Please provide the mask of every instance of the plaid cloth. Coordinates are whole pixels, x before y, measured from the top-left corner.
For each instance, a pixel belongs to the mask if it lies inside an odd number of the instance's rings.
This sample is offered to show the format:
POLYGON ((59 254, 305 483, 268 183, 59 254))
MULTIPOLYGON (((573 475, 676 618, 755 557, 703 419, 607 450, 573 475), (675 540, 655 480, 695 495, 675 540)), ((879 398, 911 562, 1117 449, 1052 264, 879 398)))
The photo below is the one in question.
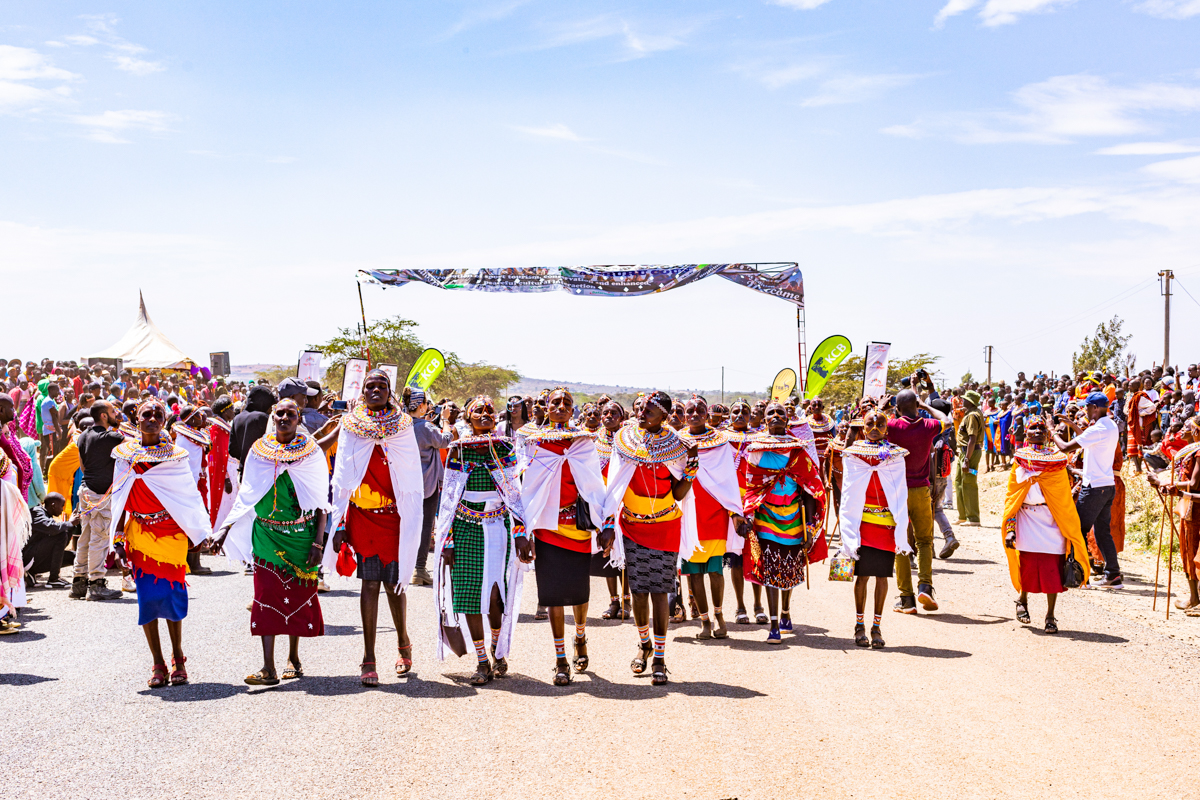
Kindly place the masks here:
MULTIPOLYGON (((454 543, 454 564, 451 571, 454 612, 462 614, 482 614, 481 604, 484 550, 484 532, 481 524, 455 517, 452 528, 454 543)), ((488 449, 479 447, 463 447, 460 455, 462 462, 481 465, 472 469, 465 488, 466 491, 496 491, 496 486, 487 467, 493 463, 488 449)), ((483 511, 484 503, 460 501, 460 506, 476 511, 483 511)), ((511 536, 507 543, 506 564, 512 553, 511 536)), ((505 515, 504 522, 506 531, 511 530, 511 520, 505 515)))

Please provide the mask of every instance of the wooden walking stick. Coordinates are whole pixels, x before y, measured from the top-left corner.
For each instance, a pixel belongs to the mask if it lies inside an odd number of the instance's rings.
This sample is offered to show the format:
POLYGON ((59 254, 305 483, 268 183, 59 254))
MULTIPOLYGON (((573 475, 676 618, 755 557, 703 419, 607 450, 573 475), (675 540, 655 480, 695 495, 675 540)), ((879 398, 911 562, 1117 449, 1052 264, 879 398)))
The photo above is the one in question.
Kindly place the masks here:
MULTIPOLYGON (((1156 610, 1156 604, 1159 585, 1159 579, 1161 564, 1161 559, 1162 541, 1166 518, 1166 511, 1164 502, 1164 512, 1160 517, 1160 526, 1158 540, 1154 594, 1152 605, 1152 610, 1156 610)), ((1161 492, 1156 488, 1156 490, 1162 502, 1161 492)))
POLYGON ((1166 619, 1169 620, 1171 601, 1171 589, 1173 574, 1173 550, 1175 538, 1175 524, 1174 511, 1169 504, 1164 499, 1164 506, 1166 506, 1169 515, 1170 529, 1170 541, 1168 547, 1168 579, 1166 599, 1166 619))

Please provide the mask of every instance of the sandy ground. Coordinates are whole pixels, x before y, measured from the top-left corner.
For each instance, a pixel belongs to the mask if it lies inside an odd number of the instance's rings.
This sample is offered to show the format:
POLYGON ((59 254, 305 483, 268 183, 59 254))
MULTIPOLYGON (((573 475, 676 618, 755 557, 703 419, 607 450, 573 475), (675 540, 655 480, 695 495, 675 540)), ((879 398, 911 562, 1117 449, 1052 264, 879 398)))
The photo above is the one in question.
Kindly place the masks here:
MULTIPOLYGON (((302 645, 307 677, 272 689, 249 689, 240 679, 259 665, 260 650, 247 624, 252 581, 217 558, 205 559, 219 573, 191 579, 191 612, 184 626, 192 685, 152 691, 145 687, 150 662, 131 599, 108 603, 68 601, 65 591, 34 591, 21 634, 0 638, 0 706, 5 713, 3 796, 51 798, 243 797, 778 798, 819 791, 822 798, 1063 798, 1105 796, 1190 797, 1200 793, 1190 767, 1200 750, 1200 740, 1187 711, 1200 685, 1194 638, 1200 619, 1152 614, 1146 559, 1127 559, 1127 589, 1119 592, 1073 591, 1059 601, 1059 636, 1013 621, 1013 600, 997 528, 963 529, 964 545, 950 561, 935 563, 940 612, 906 617, 887 610, 883 628, 889 647, 877 652, 854 647, 851 584, 829 582, 820 568, 792 604, 797 627, 781 647, 767 646, 763 626, 732 626, 728 641, 697 642, 695 621, 672 627, 666 654, 674 681, 661 689, 629 671, 637 634, 631 622, 602 622, 604 582, 594 581, 589 671, 565 690, 550 685, 553 650, 548 624, 532 621, 535 593, 528 584, 509 677, 478 690, 465 684, 471 660, 434 661, 431 590, 410 589, 416 672, 405 680, 389 674, 388 645, 380 648, 381 688, 361 689, 356 675, 361 652, 356 585, 347 580, 322 599, 328 635, 302 645)), ((1039 623, 1045 605, 1035 597, 1030 611, 1039 623)))

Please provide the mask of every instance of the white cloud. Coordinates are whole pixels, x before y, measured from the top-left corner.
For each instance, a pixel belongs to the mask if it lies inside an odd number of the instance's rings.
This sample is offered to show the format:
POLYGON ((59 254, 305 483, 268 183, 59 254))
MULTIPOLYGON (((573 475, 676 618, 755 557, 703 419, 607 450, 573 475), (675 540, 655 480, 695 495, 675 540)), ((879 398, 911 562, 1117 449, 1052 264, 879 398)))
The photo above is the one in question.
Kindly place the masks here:
POLYGON ((831 1, 829 0, 774 0, 776 5, 802 10, 813 10, 831 1))
POLYGON ((1159 178, 1186 183, 1200 184, 1200 156, 1159 162, 1150 164, 1143 168, 1144 172, 1159 178))
POLYGON ((109 56, 109 59, 116 63, 118 69, 131 73, 138 76, 142 76, 165 70, 167 68, 160 62, 153 62, 114 53, 109 56))
POLYGON ((55 67, 46 56, 32 49, 0 44, 0 111, 14 111, 36 107, 40 104, 54 100, 69 93, 70 89, 62 82, 74 80, 79 77, 68 71, 55 67), (36 84, 45 82, 59 82, 58 86, 50 88, 36 84))
POLYGON ((127 131, 142 130, 160 134, 170 129, 166 126, 173 117, 165 112, 141 110, 112 110, 96 115, 82 115, 71 118, 73 122, 89 129, 89 138, 99 142, 116 144, 130 142, 121 135, 127 131))
POLYGON ((558 123, 541 127, 511 126, 513 129, 532 136, 543 138, 575 142, 584 142, 589 140, 577 134, 564 124, 558 123))
POLYGON ((1179 154, 1194 153, 1200 152, 1200 145, 1193 145, 1176 142, 1134 142, 1098 149, 1095 154, 1104 155, 1149 155, 1153 156, 1179 154))
POLYGON ((1135 11, 1166 19, 1186 19, 1200 14, 1200 0, 1147 0, 1135 6, 1135 11))
MULTIPOLYGON (((1046 13, 1075 2, 1075 0, 987 0, 980 12, 979 17, 985 26, 992 27, 1014 23, 1023 15, 1034 13, 1046 13)), ((941 27, 947 18, 961 14, 979 5, 980 0, 948 0, 935 18, 935 27, 941 27)))
POLYGON ((99 15, 83 15, 82 17, 91 33, 63 37, 65 42, 73 45, 86 47, 101 45, 109 50, 105 57, 116 65, 117 69, 140 77, 163 71, 167 68, 162 62, 147 60, 136 56, 149 51, 145 47, 128 41, 115 34, 115 28, 119 20, 114 14, 101 14, 99 15))
POLYGON ((979 15, 985 26, 995 26, 1014 23, 1022 15, 1034 13, 1046 13, 1074 2, 1074 0, 988 0, 979 15))
POLYGON ((939 12, 935 19, 935 27, 941 27, 947 18, 960 14, 974 7, 978 4, 979 0, 949 0, 946 4, 939 12))
POLYGON ((659 52, 668 51, 682 46, 686 43, 685 37, 697 28, 702 22, 693 22, 671 26, 651 33, 649 24, 635 23, 609 14, 592 18, 547 26, 549 36, 537 49, 545 49, 575 45, 611 38, 619 40, 622 46, 621 60, 637 59, 659 52))
POLYGON ((509 16, 522 6, 527 5, 531 0, 508 0, 508 2, 485 4, 479 5, 467 10, 459 21, 446 32, 441 38, 448 39, 467 29, 483 24, 494 22, 509 16))
POLYGON ((801 105, 811 107, 861 102, 874 98, 889 89, 907 85, 924 76, 913 74, 880 74, 876 75, 849 75, 832 78, 821 83, 817 93, 803 101, 801 105))
POLYGON ((814 62, 785 65, 768 65, 759 62, 738 66, 736 70, 760 82, 768 88, 774 90, 799 82, 812 79, 828 72, 830 67, 826 64, 814 62))
POLYGON ((1200 109, 1200 87, 1180 84, 1152 83, 1121 87, 1112 85, 1100 77, 1081 74, 1056 77, 1020 88, 1011 95, 1018 110, 949 114, 930 120, 884 128, 885 133, 916 138, 941 136, 968 143, 1001 143, 1005 142, 1066 143, 1082 137, 1097 136, 1120 136, 1150 132, 1156 128, 1148 116, 1152 114, 1193 112, 1200 109))

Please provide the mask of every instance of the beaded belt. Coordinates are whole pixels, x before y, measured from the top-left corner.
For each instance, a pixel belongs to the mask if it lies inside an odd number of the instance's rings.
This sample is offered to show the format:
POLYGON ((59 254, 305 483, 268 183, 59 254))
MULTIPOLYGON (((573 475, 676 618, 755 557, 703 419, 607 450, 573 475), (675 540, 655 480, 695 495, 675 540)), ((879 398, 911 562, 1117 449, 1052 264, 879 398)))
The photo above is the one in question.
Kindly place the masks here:
POLYGON ((481 524, 501 518, 507 514, 507 509, 503 507, 490 511, 477 511, 464 506, 460 504, 456 507, 455 514, 455 518, 465 521, 481 524))
POLYGON ((393 502, 384 506, 375 508, 365 508, 354 504, 355 508, 365 513, 374 514, 385 514, 394 512, 397 508, 396 504, 393 502))
POLYGON ((170 519, 170 514, 166 509, 149 514, 143 514, 132 511, 129 512, 140 524, 152 526, 170 519))
POLYGON ((559 515, 559 522, 573 522, 577 516, 577 507, 574 503, 560 508, 559 515))
POLYGON ((258 521, 271 528, 278 530, 287 530, 292 528, 301 527, 310 521, 315 518, 315 514, 302 515, 299 519, 284 521, 271 519, 262 517, 258 517, 258 521))
POLYGON ((632 512, 627 509, 622 509, 622 515, 625 520, 632 522, 653 522, 669 515, 676 511, 676 505, 671 505, 659 511, 647 515, 639 514, 632 512))

